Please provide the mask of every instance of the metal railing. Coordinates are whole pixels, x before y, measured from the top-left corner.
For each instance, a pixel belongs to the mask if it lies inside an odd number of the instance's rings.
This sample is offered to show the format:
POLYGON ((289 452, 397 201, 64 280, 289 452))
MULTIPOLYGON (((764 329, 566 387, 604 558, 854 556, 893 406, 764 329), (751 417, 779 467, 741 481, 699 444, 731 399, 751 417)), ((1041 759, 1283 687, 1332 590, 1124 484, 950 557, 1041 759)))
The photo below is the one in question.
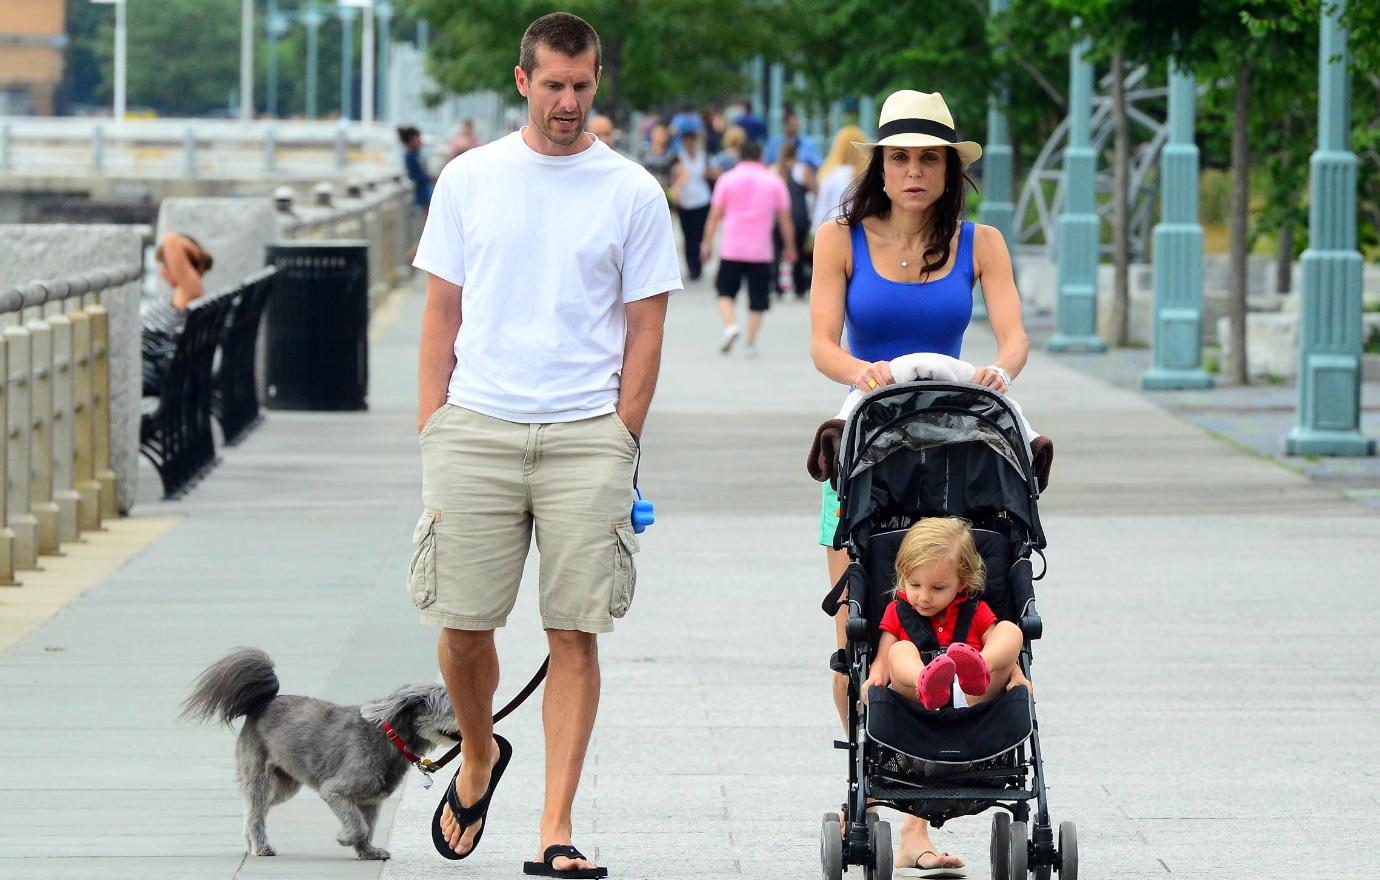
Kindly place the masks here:
POLYGON ((76 540, 82 532, 99 529, 104 518, 118 515, 115 474, 111 466, 111 410, 109 313, 101 301, 102 292, 141 279, 142 266, 93 272, 59 281, 33 283, 0 291, 0 431, 5 450, 0 455, 0 584, 17 585, 16 572, 38 568, 38 556, 58 553, 63 542, 76 540))
POLYGON ((128 175, 146 178, 227 178, 276 176, 301 177, 351 169, 375 171, 397 167, 397 139, 389 127, 312 121, 281 121, 251 123, 198 119, 139 120, 114 121, 100 118, 37 118, 0 116, 0 172, 67 177, 96 174, 128 175))

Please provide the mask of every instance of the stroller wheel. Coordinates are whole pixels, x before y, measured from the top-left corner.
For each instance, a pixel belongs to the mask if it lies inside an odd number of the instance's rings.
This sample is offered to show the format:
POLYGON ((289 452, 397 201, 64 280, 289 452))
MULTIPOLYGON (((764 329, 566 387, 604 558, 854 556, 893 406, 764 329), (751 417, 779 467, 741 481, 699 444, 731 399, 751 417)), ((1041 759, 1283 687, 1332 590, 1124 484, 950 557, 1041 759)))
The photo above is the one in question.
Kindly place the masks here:
POLYGON ((1027 824, 1023 822, 1012 822, 1010 828, 1010 834, 1007 863, 1007 880, 1027 880, 1028 874, 1028 853, 1027 824))
POLYGON ((1078 856, 1077 835, 1075 823, 1071 821, 1065 821, 1060 823, 1058 835, 1058 871, 1060 880, 1077 880, 1078 868, 1078 856))
POLYGON ((991 832, 990 855, 992 880, 1007 880, 1010 833, 1012 819, 1011 815, 1003 810, 999 810, 993 816, 991 832))
POLYGON ((823 880, 841 880, 843 872, 843 847, 841 823, 837 813, 826 813, 823 818, 821 834, 821 859, 823 880))
POLYGON ((893 851, 890 825, 886 822, 875 820, 869 823, 869 847, 871 862, 866 873, 868 880, 891 880, 893 871, 893 851))

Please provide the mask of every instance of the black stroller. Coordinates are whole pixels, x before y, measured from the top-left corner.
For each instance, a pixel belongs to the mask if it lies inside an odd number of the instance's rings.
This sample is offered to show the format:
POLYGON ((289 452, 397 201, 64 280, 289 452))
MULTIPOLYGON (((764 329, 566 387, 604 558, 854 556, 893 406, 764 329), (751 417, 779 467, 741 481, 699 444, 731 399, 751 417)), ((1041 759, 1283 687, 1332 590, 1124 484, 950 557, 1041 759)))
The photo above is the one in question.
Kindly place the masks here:
POLYGON ((832 617, 847 590, 847 644, 830 665, 848 678, 849 737, 835 746, 849 753, 849 788, 841 813, 826 813, 820 838, 824 880, 839 880, 848 866, 862 866, 866 880, 890 880, 893 860, 890 826, 867 806, 887 806, 928 820, 936 827, 953 818, 997 808, 990 833, 993 880, 1026 880, 1029 871, 1044 880, 1057 870, 1061 880, 1076 880, 1078 859, 1075 824, 1063 821, 1056 833, 1050 817, 1033 698, 1021 685, 993 700, 968 708, 923 709, 886 688, 872 688, 864 701, 861 694, 879 638, 882 613, 891 599, 895 555, 907 528, 921 516, 960 516, 970 521, 988 572, 983 598, 999 618, 1017 623, 1025 637, 1019 665, 1029 678, 1032 641, 1040 637, 1042 624, 1035 608, 1031 556, 1046 546, 1037 511, 1037 468, 1044 478, 1053 447, 1042 439, 1034 459, 1015 413, 1001 395, 975 385, 918 381, 882 388, 863 399, 843 427, 837 469, 841 519, 833 546, 849 550, 850 566, 823 605, 832 617))

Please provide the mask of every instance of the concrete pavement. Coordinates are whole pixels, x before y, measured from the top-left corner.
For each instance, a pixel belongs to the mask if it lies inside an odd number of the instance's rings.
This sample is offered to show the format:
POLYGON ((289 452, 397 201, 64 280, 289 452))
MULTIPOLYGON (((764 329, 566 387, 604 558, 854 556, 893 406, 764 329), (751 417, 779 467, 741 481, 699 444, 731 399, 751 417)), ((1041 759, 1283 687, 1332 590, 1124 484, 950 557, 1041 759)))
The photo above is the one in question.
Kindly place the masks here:
MULTIPOLYGON (((1376 876, 1380 860, 1350 829, 1377 804, 1372 763, 1380 712, 1370 640, 1380 620, 1380 515, 1300 476, 1215 438, 1127 390, 1092 378, 1037 351, 1014 391, 1034 425, 1058 444, 1052 487, 1043 502, 1051 573, 1037 587, 1046 627, 1034 667, 1054 818, 1078 821, 1084 877, 1376 876)), ((454 865, 433 854, 425 827, 440 793, 407 783, 385 812, 376 840, 395 854, 388 864, 358 863, 334 841, 335 819, 310 791, 269 814, 276 859, 245 857, 230 732, 173 719, 196 672, 238 643, 261 646, 276 659, 284 690, 355 704, 435 673, 434 632, 419 625, 402 587, 418 500, 414 373, 420 298, 414 295, 375 342, 368 414, 272 414, 183 502, 140 504, 139 514, 184 517, 143 552, 0 656, 0 877, 515 877, 536 852, 542 761, 536 701, 501 725, 518 750, 478 854, 454 865)), ((815 426, 836 409, 842 394, 809 366, 805 307, 785 302, 770 312, 759 360, 721 356, 708 283, 673 298, 661 386, 647 428, 643 491, 656 502, 658 522, 644 537, 637 601, 615 634, 602 640, 605 694, 577 807, 577 843, 623 878, 814 878, 819 815, 842 799, 846 779, 824 664, 834 636, 817 603, 825 587, 822 552, 814 543, 819 488, 804 475, 804 455, 815 426)), ((503 701, 525 680, 543 655, 530 582, 500 643, 503 701)), ((987 874, 987 818, 958 820, 935 835, 942 848, 968 858, 974 878, 987 874)), ((975 326, 965 354, 980 363, 991 357, 990 333, 975 326)))

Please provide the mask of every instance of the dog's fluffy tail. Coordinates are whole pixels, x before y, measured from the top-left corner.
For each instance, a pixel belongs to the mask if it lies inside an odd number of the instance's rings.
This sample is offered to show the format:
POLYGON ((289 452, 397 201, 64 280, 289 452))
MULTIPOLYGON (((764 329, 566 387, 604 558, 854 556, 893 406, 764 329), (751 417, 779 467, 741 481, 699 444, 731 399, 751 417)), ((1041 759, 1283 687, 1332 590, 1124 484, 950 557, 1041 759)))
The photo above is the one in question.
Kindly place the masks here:
POLYGON ((278 694, 280 685, 271 660, 263 650, 242 647, 232 650, 229 654, 206 669, 197 680, 192 693, 183 704, 182 717, 200 721, 217 720, 227 725, 237 718, 257 715, 278 694))

